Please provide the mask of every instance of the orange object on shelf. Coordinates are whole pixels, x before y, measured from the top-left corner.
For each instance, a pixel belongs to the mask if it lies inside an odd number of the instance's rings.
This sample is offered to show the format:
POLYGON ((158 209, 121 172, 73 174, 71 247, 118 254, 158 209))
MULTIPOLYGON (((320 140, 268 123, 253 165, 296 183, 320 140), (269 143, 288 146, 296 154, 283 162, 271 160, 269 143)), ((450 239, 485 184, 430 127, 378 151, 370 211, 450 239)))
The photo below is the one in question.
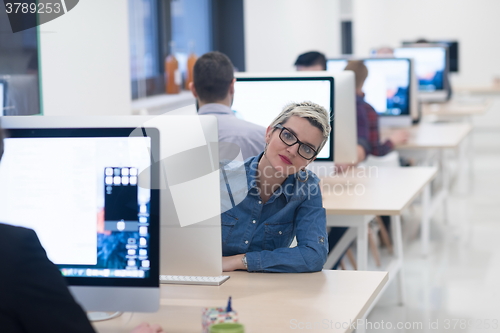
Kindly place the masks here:
POLYGON ((197 59, 197 57, 194 51, 194 44, 192 41, 190 44, 190 54, 187 61, 187 66, 185 82, 185 89, 189 91, 189 84, 194 81, 193 80, 193 72, 195 63, 197 59))
POLYGON ((166 94, 176 94, 180 93, 180 89, 182 82, 181 74, 178 67, 178 62, 174 55, 174 42, 171 42, 170 45, 171 53, 166 57, 165 62, 165 78, 166 94))

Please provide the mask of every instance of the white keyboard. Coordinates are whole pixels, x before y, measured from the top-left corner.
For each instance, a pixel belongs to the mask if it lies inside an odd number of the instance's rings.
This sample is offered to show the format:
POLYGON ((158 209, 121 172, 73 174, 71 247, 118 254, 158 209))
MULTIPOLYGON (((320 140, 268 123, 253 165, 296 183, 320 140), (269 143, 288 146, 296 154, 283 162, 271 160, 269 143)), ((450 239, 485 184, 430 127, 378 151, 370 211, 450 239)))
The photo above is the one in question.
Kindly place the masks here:
POLYGON ((213 285, 218 286, 225 282, 231 276, 188 276, 166 275, 160 275, 159 281, 163 284, 178 284, 201 285, 213 285))

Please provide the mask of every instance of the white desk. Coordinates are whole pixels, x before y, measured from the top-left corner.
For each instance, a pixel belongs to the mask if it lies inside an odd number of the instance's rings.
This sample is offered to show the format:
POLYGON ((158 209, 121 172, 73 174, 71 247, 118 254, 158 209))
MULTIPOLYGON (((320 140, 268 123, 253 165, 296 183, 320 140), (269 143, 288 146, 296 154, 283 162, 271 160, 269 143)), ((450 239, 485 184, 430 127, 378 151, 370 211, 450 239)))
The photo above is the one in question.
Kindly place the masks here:
POLYGON ((446 103, 440 103, 422 104, 422 114, 425 116, 450 117, 458 117, 469 118, 470 116, 474 116, 481 115, 485 114, 493 103, 493 99, 480 99, 479 101, 473 100, 469 102, 466 100, 452 100, 446 103))
POLYGON ((461 93, 482 94, 500 94, 500 85, 492 85, 490 86, 486 86, 466 87, 454 87, 454 93, 461 93))
MULTIPOLYGON (((401 145, 396 147, 401 156, 409 157, 410 158, 418 155, 423 156, 420 165, 433 165, 435 159, 432 157, 437 156, 437 162, 439 163, 443 184, 441 191, 433 197, 430 213, 432 215, 437 208, 443 205, 444 219, 446 223, 448 220, 448 208, 447 199, 450 192, 451 184, 451 172, 445 157, 444 150, 449 149, 458 150, 457 166, 458 166, 457 172, 459 187, 463 193, 470 184, 470 176, 468 185, 466 183, 467 177, 464 169, 467 163, 471 174, 473 167, 473 151, 470 140, 467 144, 465 140, 472 130, 472 125, 465 123, 422 123, 411 128, 409 141, 405 145, 401 145)), ((387 130, 383 132, 383 136, 387 136, 391 133, 387 130)))
POLYGON ((399 291, 400 303, 404 303, 404 279, 402 271, 403 257, 403 249, 400 216, 402 212, 419 194, 423 193, 422 232, 421 236, 423 251, 427 251, 429 239, 429 221, 430 215, 426 213, 428 209, 429 201, 430 183, 437 173, 437 168, 430 167, 395 168, 368 167, 364 168, 354 168, 345 173, 341 173, 337 176, 322 179, 323 205, 327 213, 327 226, 345 227, 349 228, 337 245, 331 252, 324 267, 331 267, 338 259, 345 249, 344 243, 350 243, 357 233, 357 260, 358 270, 367 270, 368 242, 368 223, 377 215, 391 215, 391 230, 393 235, 395 258, 388 267, 390 282, 397 276, 399 277, 399 291))
POLYGON ((237 272, 228 273, 232 277, 221 286, 197 286, 161 285, 161 295, 160 310, 152 314, 125 314, 118 318, 108 321, 95 323, 95 329, 101 333, 111 333, 128 332, 142 322, 159 323, 168 333, 201 333, 201 315, 203 307, 225 307, 229 296, 233 299, 233 309, 238 312, 240 322, 245 325, 245 333, 274 333, 300 331, 315 332, 352 332, 348 324, 362 318, 388 281, 388 274, 383 272, 337 271, 323 271, 315 273, 293 274, 276 274, 237 272), (314 324, 319 323, 315 329, 305 329, 307 323, 314 324), (337 325, 345 323, 344 328, 337 325))

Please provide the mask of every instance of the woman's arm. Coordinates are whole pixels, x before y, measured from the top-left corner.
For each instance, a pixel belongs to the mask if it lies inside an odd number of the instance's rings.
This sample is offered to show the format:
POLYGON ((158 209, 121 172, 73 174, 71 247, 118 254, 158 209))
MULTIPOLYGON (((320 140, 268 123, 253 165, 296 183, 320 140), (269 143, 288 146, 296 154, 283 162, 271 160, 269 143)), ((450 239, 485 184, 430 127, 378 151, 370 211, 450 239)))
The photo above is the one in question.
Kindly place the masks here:
POLYGON ((322 204, 322 197, 319 188, 319 184, 308 184, 304 185, 306 197, 294 211, 294 220, 296 224, 296 230, 297 246, 293 248, 278 248, 272 251, 267 250, 256 252, 248 252, 246 255, 248 266, 248 271, 263 272, 311 272, 320 271, 326 261, 328 252, 328 240, 326 230, 326 214, 322 204))
POLYGON ((247 270, 247 268, 244 264, 242 259, 246 255, 242 254, 237 255, 224 257, 222 259, 222 264, 223 270, 224 272, 228 272, 238 270, 247 270))

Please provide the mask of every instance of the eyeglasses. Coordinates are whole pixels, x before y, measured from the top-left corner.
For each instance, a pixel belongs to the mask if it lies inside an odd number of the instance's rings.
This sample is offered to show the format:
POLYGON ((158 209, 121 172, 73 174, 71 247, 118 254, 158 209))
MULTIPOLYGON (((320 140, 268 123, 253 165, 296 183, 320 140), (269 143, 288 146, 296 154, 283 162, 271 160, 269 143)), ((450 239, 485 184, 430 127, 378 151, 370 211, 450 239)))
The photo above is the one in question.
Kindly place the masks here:
POLYGON ((316 156, 317 151, 309 145, 302 142, 288 129, 280 124, 279 124, 274 127, 282 130, 279 135, 279 136, 283 143, 289 146, 292 146, 299 143, 298 154, 305 159, 310 160, 316 156))

